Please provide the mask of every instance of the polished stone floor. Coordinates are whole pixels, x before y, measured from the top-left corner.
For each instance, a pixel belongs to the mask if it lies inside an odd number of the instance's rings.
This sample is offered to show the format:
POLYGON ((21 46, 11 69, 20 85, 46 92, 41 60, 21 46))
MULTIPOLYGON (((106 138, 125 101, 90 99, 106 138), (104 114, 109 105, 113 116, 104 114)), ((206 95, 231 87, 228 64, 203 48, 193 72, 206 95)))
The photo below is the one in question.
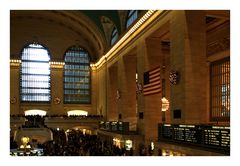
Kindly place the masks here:
MULTIPOLYGON (((184 146, 173 144, 168 143, 164 142, 160 142, 162 143, 158 143, 156 146, 157 150, 159 147, 162 151, 162 155, 165 156, 229 156, 229 155, 224 154, 211 151, 205 150, 206 149, 202 149, 195 147, 190 147, 184 146)), ((156 151, 155 153, 157 153, 156 151)))

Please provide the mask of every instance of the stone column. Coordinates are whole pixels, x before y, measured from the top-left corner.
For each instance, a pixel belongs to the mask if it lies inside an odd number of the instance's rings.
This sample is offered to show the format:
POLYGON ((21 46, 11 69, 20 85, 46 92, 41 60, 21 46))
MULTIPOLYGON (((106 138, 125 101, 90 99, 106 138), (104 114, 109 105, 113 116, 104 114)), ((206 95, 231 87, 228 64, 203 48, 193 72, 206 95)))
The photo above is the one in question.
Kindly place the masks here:
POLYGON ((100 114, 104 116, 105 120, 108 120, 107 113, 107 94, 108 90, 107 81, 107 77, 106 72, 107 74, 107 67, 106 69, 107 65, 105 63, 101 68, 97 70, 97 83, 98 81, 97 88, 97 109, 100 114))
MULTIPOLYGON (((145 70, 144 67, 144 58, 146 54, 146 44, 144 40, 140 41, 139 41, 137 49, 137 64, 138 82, 141 83, 143 86, 143 74, 145 70)), ((141 113, 144 117, 144 107, 145 107, 144 98, 143 94, 141 93, 142 94, 138 94, 137 99, 137 104, 138 108, 137 113, 138 113, 137 118, 137 130, 139 134, 144 136, 145 130, 144 123, 144 119, 139 117, 141 113)))
POLYGON ((63 83, 64 77, 63 73, 64 67, 62 66, 61 68, 57 67, 58 68, 52 67, 51 68, 51 95, 52 99, 51 102, 51 106, 50 113, 48 110, 48 114, 64 114, 63 106, 64 100, 63 83), (57 98, 59 98, 61 100, 60 103, 56 103, 54 100, 57 98))
POLYGON ((120 97, 120 99, 118 99, 118 106, 119 112, 122 116, 122 120, 126 122, 130 122, 130 131, 135 124, 136 127, 136 120, 137 116, 136 109, 136 56, 134 55, 126 55, 122 57, 121 57, 118 62, 118 79, 119 77, 118 85, 120 97))
POLYGON ((207 78, 206 49, 206 33, 205 16, 204 11, 174 11, 172 17, 170 25, 171 47, 171 54, 170 58, 171 66, 171 70, 175 70, 179 72, 180 78, 178 85, 171 85, 171 99, 170 99, 172 118, 172 123, 204 123, 202 117, 205 117, 206 111, 207 78), (173 110, 177 110, 181 110, 181 119, 173 119, 173 110))
POLYGON ((91 110, 90 114, 95 114, 93 115, 99 114, 97 110, 97 83, 98 85, 97 78, 97 74, 96 70, 91 70, 91 110))
POLYGON ((114 66, 109 67, 108 72, 108 96, 107 94, 108 100, 108 110, 107 112, 108 116, 108 120, 111 121, 117 121, 118 119, 118 112, 117 105, 118 99, 117 99, 118 81, 118 70, 117 65, 112 65, 114 66))
MULTIPOLYGON (((158 138, 158 123, 161 123, 162 118, 161 103, 162 93, 156 93, 158 94, 146 95, 148 96, 143 96, 144 108, 144 125, 145 129, 144 133, 145 137, 145 144, 146 146, 150 145, 150 142, 156 142, 158 138)), ((142 74, 143 76, 144 72, 146 72, 155 68, 158 67, 160 68, 160 79, 162 79, 161 72, 162 74, 162 53, 161 42, 159 39, 151 38, 147 39, 146 40, 146 53, 143 58, 144 58, 144 70, 142 74)))
POLYGON ((24 114, 24 112, 21 112, 20 107, 20 93, 19 95, 20 89, 19 91, 20 83, 20 66, 11 66, 10 69, 10 114, 24 114))

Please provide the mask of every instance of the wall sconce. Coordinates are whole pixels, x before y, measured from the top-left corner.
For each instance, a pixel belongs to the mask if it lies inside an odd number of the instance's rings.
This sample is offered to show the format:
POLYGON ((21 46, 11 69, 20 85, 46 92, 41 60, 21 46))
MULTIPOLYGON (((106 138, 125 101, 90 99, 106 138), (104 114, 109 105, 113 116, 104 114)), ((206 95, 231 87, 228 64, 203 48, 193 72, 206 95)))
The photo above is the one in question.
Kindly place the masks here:
POLYGON ((164 112, 168 110, 169 108, 169 101, 164 97, 161 99, 162 103, 162 111, 164 112))
POLYGON ((169 108, 169 101, 164 97, 161 99, 162 103, 162 122, 165 122, 166 118, 165 117, 165 113, 169 108))

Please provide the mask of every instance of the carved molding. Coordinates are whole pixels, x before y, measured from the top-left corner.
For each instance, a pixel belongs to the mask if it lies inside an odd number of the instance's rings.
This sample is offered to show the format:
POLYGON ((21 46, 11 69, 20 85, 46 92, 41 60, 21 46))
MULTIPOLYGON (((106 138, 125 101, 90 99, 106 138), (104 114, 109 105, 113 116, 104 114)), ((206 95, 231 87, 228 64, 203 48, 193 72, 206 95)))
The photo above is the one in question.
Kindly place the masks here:
POLYGON ((207 56, 209 56, 218 52, 224 51, 228 49, 230 49, 230 37, 228 36, 229 37, 225 37, 218 40, 209 44, 208 43, 207 50, 207 56))
POLYGON ((59 97, 55 97, 54 100, 54 104, 60 104, 61 103, 61 99, 59 97))
POLYGON ((14 97, 10 99, 10 103, 13 104, 15 104, 17 102, 17 98, 15 97, 14 97))

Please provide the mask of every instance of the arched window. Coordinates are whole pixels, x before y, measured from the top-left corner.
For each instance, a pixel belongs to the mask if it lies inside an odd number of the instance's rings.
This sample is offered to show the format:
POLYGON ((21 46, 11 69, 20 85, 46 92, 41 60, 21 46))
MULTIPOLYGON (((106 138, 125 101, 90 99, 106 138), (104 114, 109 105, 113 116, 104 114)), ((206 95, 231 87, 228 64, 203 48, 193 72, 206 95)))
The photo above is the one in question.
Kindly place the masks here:
POLYGON ((40 44, 39 44, 34 43, 30 44, 24 48, 21 54, 21 59, 20 84, 20 88, 21 102, 50 102, 51 98, 50 87, 50 66, 49 62, 50 58, 48 50, 40 44))
POLYGON ((126 28, 127 28, 137 19, 138 15, 138 14, 137 10, 131 10, 128 12, 126 24, 126 28))
POLYGON ((117 27, 114 27, 111 34, 111 46, 117 41, 118 37, 118 32, 116 28, 117 27))
POLYGON ((88 52, 83 49, 75 46, 68 49, 65 54, 64 78, 64 102, 67 103, 90 103, 90 62, 88 52))

